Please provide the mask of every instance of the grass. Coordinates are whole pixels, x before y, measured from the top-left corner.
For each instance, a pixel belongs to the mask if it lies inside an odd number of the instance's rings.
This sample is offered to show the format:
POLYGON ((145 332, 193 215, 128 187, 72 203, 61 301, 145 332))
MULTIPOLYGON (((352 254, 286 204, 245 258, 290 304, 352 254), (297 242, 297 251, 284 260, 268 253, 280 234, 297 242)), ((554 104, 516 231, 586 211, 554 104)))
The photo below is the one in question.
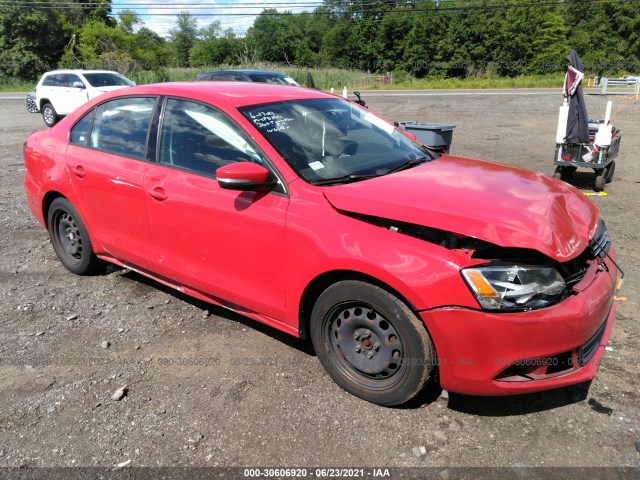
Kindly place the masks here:
MULTIPOLYGON (((309 86, 309 76, 311 76, 315 87, 324 90, 328 90, 333 87, 338 93, 345 86, 351 91, 355 89, 410 89, 414 90, 429 89, 488 89, 511 88, 562 88, 564 74, 541 75, 533 75, 514 77, 500 77, 493 75, 460 79, 456 78, 430 77, 418 79, 403 72, 395 76, 394 81, 390 83, 385 83, 385 77, 355 70, 332 68, 307 68, 264 63, 245 65, 223 65, 206 68, 160 68, 153 70, 138 70, 126 72, 127 76, 138 84, 158 83, 169 81, 192 81, 200 73, 216 69, 251 69, 274 70, 289 75, 301 84, 309 86)), ((0 79, 0 92, 28 92, 34 89, 35 82, 0 79)))
POLYGON ((328 90, 333 87, 339 92, 345 85, 349 90, 358 89, 484 89, 507 88, 559 88, 563 85, 564 74, 541 75, 533 75, 514 77, 499 77, 494 75, 477 77, 469 77, 464 79, 436 77, 429 77, 422 79, 417 79, 405 73, 395 77, 403 80, 389 83, 385 83, 385 77, 381 75, 375 75, 360 71, 334 68, 307 68, 260 63, 247 65, 221 65, 214 68, 170 68, 154 71, 129 72, 127 76, 138 83, 153 83, 165 81, 186 81, 193 80, 198 74, 215 69, 250 69, 273 70, 286 74, 295 79, 300 84, 309 86, 309 75, 311 75, 315 86, 323 90, 328 90))
POLYGON ((495 76, 487 77, 468 77, 463 79, 451 78, 430 77, 423 79, 417 79, 413 78, 396 84, 385 86, 381 88, 414 89, 490 89, 513 88, 561 88, 564 80, 564 74, 555 74, 551 75, 533 75, 513 77, 499 77, 495 76))
POLYGON ((5 93, 18 92, 22 92, 26 93, 31 91, 35 89, 36 82, 31 82, 11 80, 7 80, 1 79, 5 81, 0 81, 0 92, 5 93))

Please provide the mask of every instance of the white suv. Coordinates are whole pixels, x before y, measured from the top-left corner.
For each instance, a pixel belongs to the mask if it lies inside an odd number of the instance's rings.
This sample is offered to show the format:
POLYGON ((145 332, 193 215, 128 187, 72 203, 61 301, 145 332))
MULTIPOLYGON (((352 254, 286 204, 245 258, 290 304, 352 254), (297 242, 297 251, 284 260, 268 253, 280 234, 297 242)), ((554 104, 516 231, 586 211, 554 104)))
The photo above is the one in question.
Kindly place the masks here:
POLYGON ((36 104, 42 113, 45 124, 50 127, 56 124, 61 117, 70 113, 78 107, 97 96, 109 91, 135 85, 130 80, 116 72, 97 70, 54 70, 44 74, 38 83, 35 90, 36 104))

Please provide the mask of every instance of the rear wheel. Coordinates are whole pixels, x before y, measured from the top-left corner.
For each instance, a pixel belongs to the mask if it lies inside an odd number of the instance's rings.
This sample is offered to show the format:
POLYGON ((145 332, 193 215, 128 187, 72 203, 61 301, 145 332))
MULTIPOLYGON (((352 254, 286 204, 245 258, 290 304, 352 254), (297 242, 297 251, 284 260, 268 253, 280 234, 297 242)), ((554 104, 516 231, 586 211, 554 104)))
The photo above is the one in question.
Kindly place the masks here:
POLYGON ((435 350, 424 325, 408 307, 405 303, 389 292, 379 287, 360 281, 343 281, 330 286, 320 295, 313 309, 311 320, 311 338, 318 357, 325 369, 337 384, 351 394, 380 405, 389 406, 398 405, 409 401, 421 391, 435 370, 435 350))
POLYGON ((613 180, 615 169, 615 161, 612 161, 610 165, 607 168, 607 172, 605 176, 605 183, 610 184, 613 180))
POLYGON ((48 212, 48 225, 50 238, 55 252, 60 261, 70 272, 80 275, 86 275, 94 272, 100 264, 100 260, 96 256, 92 248, 92 244, 85 226, 76 210, 69 201, 63 198, 57 198, 52 203, 48 212))
POLYGON ((42 113, 43 119, 46 125, 50 127, 54 126, 58 122, 59 118, 57 113, 51 103, 45 103, 42 108, 42 113))

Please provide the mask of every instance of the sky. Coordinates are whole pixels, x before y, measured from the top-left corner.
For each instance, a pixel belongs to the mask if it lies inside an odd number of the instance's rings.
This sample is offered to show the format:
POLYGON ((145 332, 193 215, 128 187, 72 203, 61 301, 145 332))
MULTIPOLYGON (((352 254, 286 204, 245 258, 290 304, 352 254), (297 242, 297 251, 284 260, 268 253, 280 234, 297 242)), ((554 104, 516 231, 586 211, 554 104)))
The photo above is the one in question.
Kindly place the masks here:
POLYGON ((275 8, 281 11, 288 10, 294 12, 309 10, 322 3, 321 0, 295 0, 291 1, 281 0, 196 0, 191 2, 184 0, 112 0, 112 11, 115 16, 120 10, 129 9, 135 11, 140 17, 144 25, 162 36, 167 36, 170 29, 175 27, 177 14, 181 11, 189 11, 198 21, 198 27, 204 27, 216 20, 220 21, 223 31, 230 27, 238 35, 243 35, 252 24, 258 14, 265 8, 275 8))

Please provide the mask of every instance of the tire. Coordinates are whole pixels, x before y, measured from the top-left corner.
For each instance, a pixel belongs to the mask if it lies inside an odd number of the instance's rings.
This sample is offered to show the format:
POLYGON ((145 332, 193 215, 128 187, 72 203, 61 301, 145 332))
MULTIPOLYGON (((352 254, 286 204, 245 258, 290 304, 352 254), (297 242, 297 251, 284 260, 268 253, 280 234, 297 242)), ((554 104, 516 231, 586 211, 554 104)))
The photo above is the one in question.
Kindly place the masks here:
POLYGON ((386 290, 361 281, 341 281, 327 288, 319 297, 312 312, 310 330, 312 342, 321 364, 338 385, 353 395, 382 406, 394 406, 408 402, 422 390, 435 371, 435 348, 424 325, 404 302, 386 290))
POLYGON ((27 110, 31 113, 38 113, 39 111, 38 107, 34 99, 30 97, 26 97, 26 106, 27 110))
POLYGON ((599 169, 595 171, 594 191, 595 190, 596 192, 600 192, 604 190, 605 182, 605 169, 599 169))
POLYGON ((50 127, 54 126, 59 120, 59 116, 55 110, 51 103, 45 103, 42 108, 42 113, 43 119, 46 125, 50 127))
POLYGON ((57 257, 67 270, 78 275, 87 275, 96 271, 101 262, 96 256, 93 250, 91 241, 85 226, 79 214, 69 201, 63 198, 57 198, 52 203, 47 214, 50 239, 57 257))
POLYGON ((553 176, 554 178, 564 180, 564 174, 563 167, 557 166, 553 174, 553 176))
POLYGON ((610 165, 607 168, 607 172, 605 176, 605 183, 608 184, 612 182, 614 177, 615 167, 616 166, 615 161, 612 161, 610 165))

